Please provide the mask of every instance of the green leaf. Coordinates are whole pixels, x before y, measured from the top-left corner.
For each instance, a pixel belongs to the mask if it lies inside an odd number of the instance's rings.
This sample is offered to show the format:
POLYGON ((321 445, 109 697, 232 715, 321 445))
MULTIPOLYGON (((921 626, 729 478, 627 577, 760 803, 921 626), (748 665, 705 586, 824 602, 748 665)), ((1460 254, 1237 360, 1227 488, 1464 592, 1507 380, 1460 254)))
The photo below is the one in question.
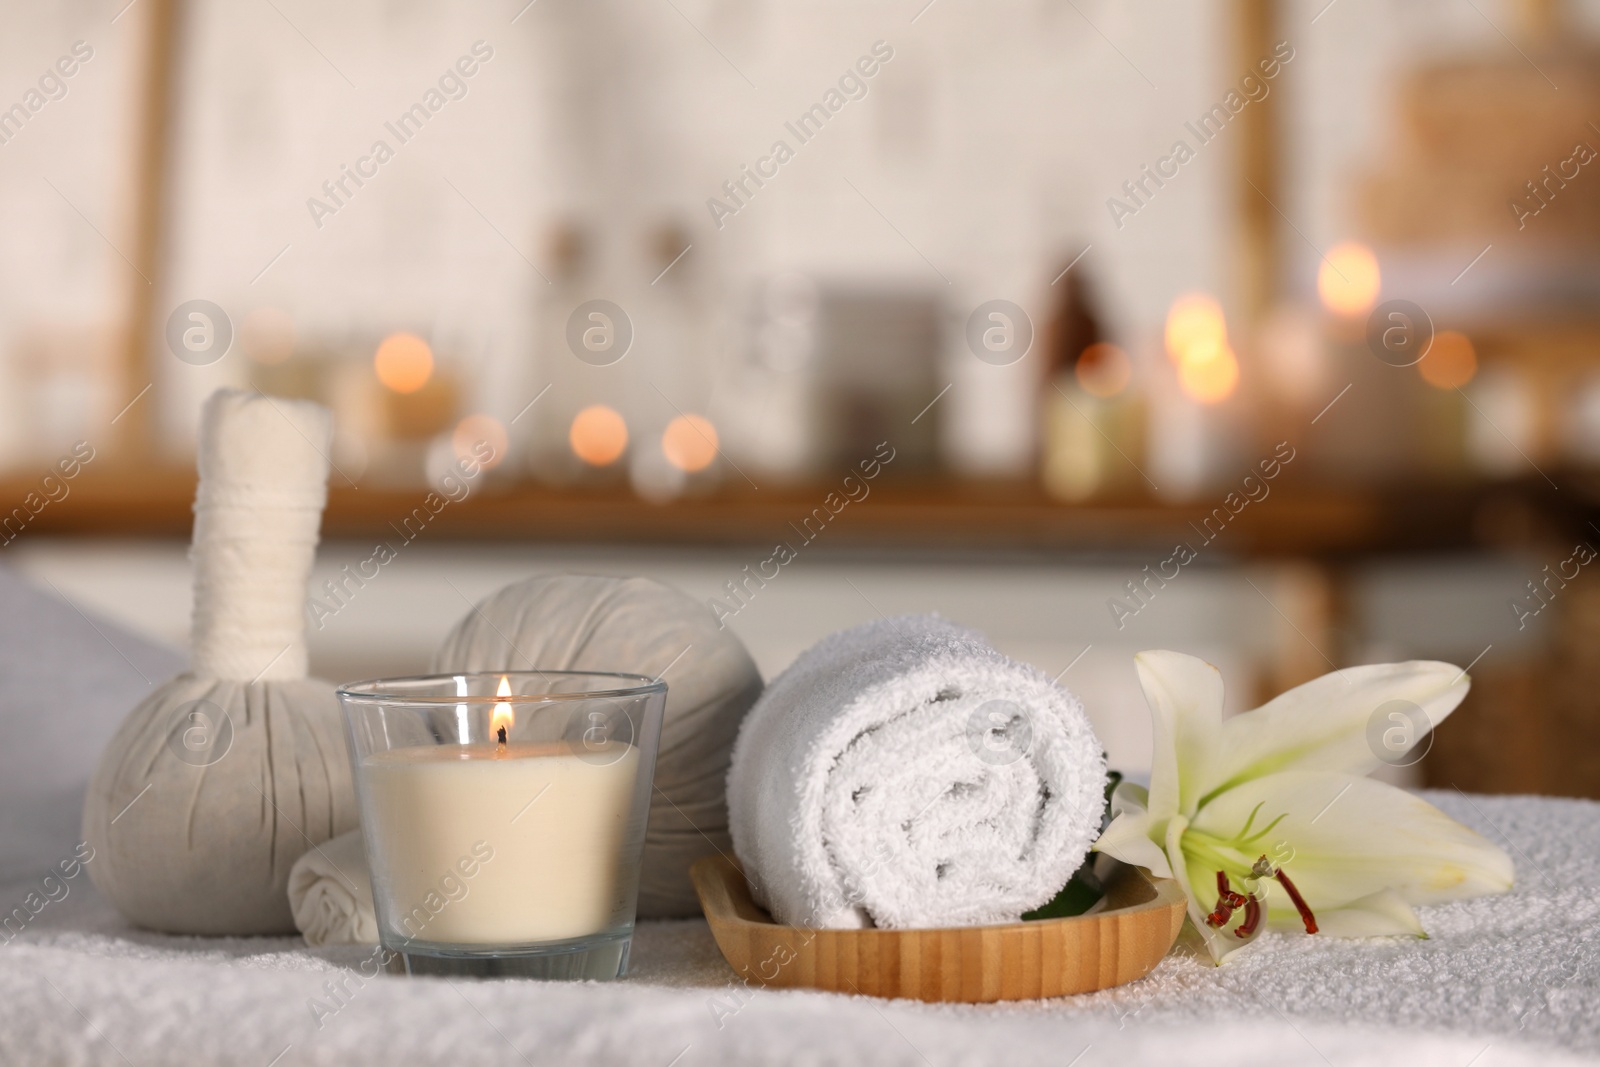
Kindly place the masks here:
POLYGON ((1090 876, 1085 868, 1080 868, 1057 895, 1039 908, 1023 914, 1022 919, 1028 921, 1063 918, 1082 915, 1104 895, 1098 881, 1090 876))
MULTIPOLYGON (((1091 853, 1062 889, 1049 902, 1034 910, 1023 914, 1024 921, 1064 918, 1083 914, 1103 896, 1103 887, 1091 871, 1095 854, 1091 853)), ((1101 825, 1102 831, 1109 821, 1111 795, 1123 776, 1118 772, 1109 770, 1105 784, 1101 825)))

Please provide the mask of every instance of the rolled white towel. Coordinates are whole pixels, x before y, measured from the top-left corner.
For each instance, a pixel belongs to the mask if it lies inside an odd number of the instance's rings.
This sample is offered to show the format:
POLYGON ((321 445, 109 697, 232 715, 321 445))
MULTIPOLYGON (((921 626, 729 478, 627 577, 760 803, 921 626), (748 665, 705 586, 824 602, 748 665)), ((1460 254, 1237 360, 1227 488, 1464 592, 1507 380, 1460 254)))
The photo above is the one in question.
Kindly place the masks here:
POLYGON ((362 835, 359 829, 338 836, 304 853, 290 870, 287 892, 295 924, 309 945, 342 944, 377 944, 378 936, 368 866, 362 835))
POLYGON ((932 615, 882 620, 832 635, 807 651, 771 684, 746 718, 735 747, 727 787, 732 841, 755 896, 781 923, 818 928, 870 926, 904 928, 1010 922, 1054 897, 1078 866, 1097 836, 1103 803, 1105 757, 1078 700, 1033 667, 1010 660, 985 643, 981 635, 932 615))

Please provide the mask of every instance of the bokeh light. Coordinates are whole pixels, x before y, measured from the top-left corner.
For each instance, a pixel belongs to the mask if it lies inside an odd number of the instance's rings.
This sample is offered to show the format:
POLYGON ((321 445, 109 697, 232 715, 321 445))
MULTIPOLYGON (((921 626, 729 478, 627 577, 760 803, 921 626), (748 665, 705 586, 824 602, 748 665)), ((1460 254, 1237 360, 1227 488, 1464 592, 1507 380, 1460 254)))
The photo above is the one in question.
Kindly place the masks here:
POLYGON ((1352 318, 1363 316, 1376 304, 1381 285, 1378 261, 1371 250, 1358 242, 1342 242, 1329 250, 1319 269, 1317 285, 1320 299, 1326 309, 1335 314, 1352 318))
POLYGON ((1130 382, 1132 372, 1131 363, 1125 352, 1116 346, 1108 343, 1097 343, 1086 348, 1081 354, 1075 367, 1075 375, 1080 386, 1091 395, 1102 398, 1109 398, 1120 394, 1130 382))
POLYGON ((1191 293, 1179 297, 1170 308, 1165 327, 1165 342, 1167 353, 1174 363, 1181 363, 1188 352, 1198 347, 1226 345, 1226 322, 1220 305, 1216 299, 1204 293, 1191 293))
POLYGON ((1430 347, 1418 366, 1421 376, 1429 385, 1445 390, 1459 388, 1472 380, 1477 370, 1477 360, 1474 348, 1469 338, 1457 331, 1445 330, 1436 334, 1430 347))
POLYGON ((452 449, 459 460, 475 460, 484 469, 491 469, 503 461, 509 451, 509 438, 505 428, 495 417, 482 413, 476 413, 467 416, 460 421, 452 433, 452 449))
POLYGON ((399 332, 386 337, 378 348, 374 358, 374 369, 381 383, 398 393, 412 393, 418 391, 427 383, 433 372, 434 360, 433 354, 427 342, 414 334, 399 332))
POLYGON ((718 438, 715 428, 709 420, 697 414, 684 414, 671 420, 662 434, 662 450, 669 463, 686 472, 697 472, 709 466, 717 456, 718 438))
POLYGON ((1193 347, 1184 357, 1179 366, 1179 382, 1185 394, 1197 401, 1209 404, 1220 402, 1232 394, 1237 386, 1240 374, 1237 357, 1225 343, 1193 347))
POLYGON ((627 448, 628 432, 625 420, 617 411, 605 405, 596 404, 583 409, 574 417, 569 433, 569 442, 573 452, 583 462, 596 466, 605 466, 617 460, 627 448))

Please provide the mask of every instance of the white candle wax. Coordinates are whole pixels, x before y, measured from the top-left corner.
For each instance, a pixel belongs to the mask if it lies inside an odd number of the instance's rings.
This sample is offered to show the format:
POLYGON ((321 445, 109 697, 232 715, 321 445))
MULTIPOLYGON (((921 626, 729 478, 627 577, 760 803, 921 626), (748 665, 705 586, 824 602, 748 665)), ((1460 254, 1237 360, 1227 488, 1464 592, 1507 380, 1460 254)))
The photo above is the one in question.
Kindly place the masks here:
POLYGON ((375 853, 374 888, 389 903, 389 922, 397 933, 423 943, 507 945, 580 937, 606 930, 627 913, 625 896, 632 881, 620 867, 638 769, 638 749, 611 741, 578 754, 566 743, 426 746, 379 752, 365 758, 364 777, 368 793, 366 833, 375 853))

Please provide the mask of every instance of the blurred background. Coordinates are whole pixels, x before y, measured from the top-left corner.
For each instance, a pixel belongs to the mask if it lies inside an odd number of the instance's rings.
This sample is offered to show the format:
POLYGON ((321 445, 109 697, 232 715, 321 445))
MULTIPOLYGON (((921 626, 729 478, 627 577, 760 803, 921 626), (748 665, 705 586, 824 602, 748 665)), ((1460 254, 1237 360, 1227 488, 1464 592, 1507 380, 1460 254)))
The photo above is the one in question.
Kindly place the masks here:
POLYGON ((1600 300, 1600 3, 1550 0, 892 0, 359 0, 84 0, 7 6, 0 54, 0 558, 87 613, 176 646, 187 639, 194 438, 200 401, 224 384, 324 402, 337 414, 330 501, 308 612, 315 671, 334 680, 424 670, 442 634, 480 597, 523 574, 552 569, 649 574, 695 593, 747 641, 768 678, 827 631, 886 614, 937 609, 1079 692, 1117 766, 1146 766, 1150 733, 1130 654, 1148 646, 1191 650, 1222 666, 1234 709, 1344 664, 1422 656, 1471 666, 1473 694, 1420 763, 1388 772, 1403 781, 1483 791, 1600 795, 1600 583, 1600 300))

